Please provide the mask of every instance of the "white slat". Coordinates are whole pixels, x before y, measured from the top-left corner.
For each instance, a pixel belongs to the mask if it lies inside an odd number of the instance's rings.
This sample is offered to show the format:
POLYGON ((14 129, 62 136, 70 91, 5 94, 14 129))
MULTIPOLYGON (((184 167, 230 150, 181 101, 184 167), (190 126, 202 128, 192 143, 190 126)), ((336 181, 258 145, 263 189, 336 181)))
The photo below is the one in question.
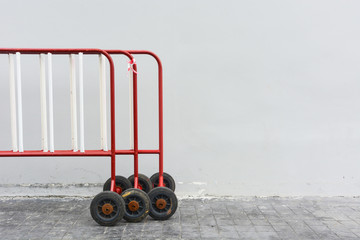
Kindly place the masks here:
POLYGON ((48 65, 48 87, 49 107, 49 136, 50 148, 50 152, 54 152, 54 127, 53 108, 53 85, 52 66, 52 54, 50 53, 48 53, 48 59, 47 57, 48 62, 47 67, 48 65))
POLYGON ((101 148, 105 151, 109 150, 108 149, 107 144, 107 123, 106 94, 106 75, 105 62, 105 58, 104 54, 99 56, 100 64, 100 110, 101 138, 101 148))
POLYGON ((21 75, 21 58, 20 60, 21 55, 20 52, 16 52, 16 69, 17 89, 17 102, 18 106, 17 107, 18 127, 18 132, 19 148, 19 152, 23 152, 24 151, 23 142, 23 125, 22 102, 22 94, 21 75))
POLYGON ((41 114, 41 119, 42 139, 42 148, 44 152, 48 152, 47 125, 47 113, 46 92, 46 81, 45 60, 45 54, 41 54, 39 55, 40 65, 40 94, 41 114))
POLYGON ((84 134, 84 99, 83 80, 83 53, 79 53, 79 111, 80 117, 79 115, 80 137, 80 151, 83 152, 85 151, 84 134))
POLYGON ((75 58, 75 54, 70 54, 70 92, 71 112, 71 123, 72 143, 72 148, 74 152, 78 151, 78 146, 77 125, 77 118, 76 89, 76 79, 75 58))
POLYGON ((10 98, 10 108, 11 126, 12 146, 13 153, 18 151, 17 134, 17 130, 16 109, 16 100, 15 79, 15 73, 14 58, 14 54, 9 54, 9 84, 10 90, 9 88, 10 98))

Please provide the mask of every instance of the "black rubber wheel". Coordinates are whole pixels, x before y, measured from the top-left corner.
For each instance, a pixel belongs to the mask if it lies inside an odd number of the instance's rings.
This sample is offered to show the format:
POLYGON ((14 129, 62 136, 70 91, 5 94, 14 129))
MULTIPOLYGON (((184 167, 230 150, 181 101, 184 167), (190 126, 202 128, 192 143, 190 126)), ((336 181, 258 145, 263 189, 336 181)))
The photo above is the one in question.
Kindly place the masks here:
POLYGON ((99 224, 105 226, 112 226, 116 224, 120 220, 123 218, 125 211, 125 203, 122 197, 118 194, 114 192, 109 191, 105 191, 96 195, 92 201, 90 207, 90 212, 93 219, 99 224))
MULTIPOLYGON (((150 180, 146 175, 138 173, 138 183, 139 189, 140 189, 147 193, 151 191, 153 188, 152 182, 150 180)), ((133 188, 134 186, 134 175, 131 175, 128 179, 131 183, 133 188)))
POLYGON ((132 188, 125 190, 121 195, 124 200, 125 204, 125 213, 123 218, 127 221, 130 222, 139 222, 143 220, 149 213, 150 205, 150 201, 148 195, 143 191, 139 189, 132 188))
MULTIPOLYGON (((167 173, 163 172, 163 182, 165 186, 165 187, 170 188, 174 193, 175 191, 175 186, 176 188, 175 182, 171 175, 167 173)), ((154 173, 150 178, 150 179, 152 183, 154 188, 158 187, 159 181, 159 173, 154 173)))
POLYGON ((166 220, 170 218, 176 211, 177 210, 178 202, 177 198, 175 194, 171 189, 164 187, 157 187, 152 190, 148 193, 150 200, 150 211, 149 215, 153 218, 157 220, 166 220))
MULTIPOLYGON (((122 176, 116 176, 115 183, 116 183, 115 192, 116 192, 121 195, 123 191, 124 191, 127 189, 132 188, 132 185, 130 181, 126 178, 122 176)), ((111 185, 111 178, 110 178, 104 183, 103 190, 104 191, 110 191, 111 185)))

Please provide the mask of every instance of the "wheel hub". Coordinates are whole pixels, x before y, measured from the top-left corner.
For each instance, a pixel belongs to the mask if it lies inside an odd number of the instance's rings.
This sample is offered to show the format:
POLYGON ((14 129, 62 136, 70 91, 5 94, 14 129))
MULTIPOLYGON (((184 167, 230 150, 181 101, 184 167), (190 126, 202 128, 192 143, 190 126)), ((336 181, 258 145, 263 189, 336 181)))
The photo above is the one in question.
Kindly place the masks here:
POLYGON ((113 206, 111 204, 107 203, 103 205, 102 208, 102 212, 106 215, 110 215, 113 211, 113 206))
POLYGON ((134 201, 132 201, 128 204, 128 208, 131 209, 129 210, 133 212, 138 210, 139 208, 139 203, 138 202, 133 200, 134 201))
POLYGON ((162 199, 158 199, 156 202, 156 207, 159 209, 164 209, 165 208, 167 203, 166 200, 162 199))
POLYGON ((119 194, 123 193, 122 192, 122 188, 120 186, 116 186, 115 188, 115 192, 119 194))

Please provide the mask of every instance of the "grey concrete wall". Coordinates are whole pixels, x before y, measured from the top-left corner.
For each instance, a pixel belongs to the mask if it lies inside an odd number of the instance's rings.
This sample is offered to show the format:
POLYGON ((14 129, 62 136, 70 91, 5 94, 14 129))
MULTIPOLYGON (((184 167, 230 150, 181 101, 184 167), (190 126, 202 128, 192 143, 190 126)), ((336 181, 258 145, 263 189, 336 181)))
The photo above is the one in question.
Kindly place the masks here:
MULTIPOLYGON (((360 33, 359 1, 272 1, 168 1, 2 1, 0 20, 0 47, 93 47, 107 49, 147 49, 155 52, 163 59, 164 71, 165 169, 172 174, 178 183, 178 194, 243 195, 360 195, 360 33)), ((98 158, 15 159, 1 158, 0 185, 61 183, 67 184, 104 182, 110 175, 110 160, 98 158)), ((137 57, 139 66, 140 148, 157 147, 156 82, 156 64, 149 57, 137 57)), ((23 58, 23 77, 25 149, 41 148, 40 135, 39 65, 37 56, 23 58)), ((59 150, 71 147, 70 133, 69 70, 67 57, 54 58, 55 104, 55 142, 59 150)), ((85 62, 86 146, 93 149, 99 147, 99 135, 98 70, 96 57, 86 57, 85 62)), ((119 148, 128 148, 128 90, 125 58, 117 57, 117 134, 119 148)), ((8 77, 7 56, 0 56, 0 126, 1 130, 0 149, 10 149, 8 77)), ((141 158, 141 172, 150 175, 156 171, 157 158, 147 156, 141 158)), ((121 157, 118 161, 118 173, 128 176, 132 171, 131 158, 121 157)), ((7 195, 5 187, 1 194, 7 195)))

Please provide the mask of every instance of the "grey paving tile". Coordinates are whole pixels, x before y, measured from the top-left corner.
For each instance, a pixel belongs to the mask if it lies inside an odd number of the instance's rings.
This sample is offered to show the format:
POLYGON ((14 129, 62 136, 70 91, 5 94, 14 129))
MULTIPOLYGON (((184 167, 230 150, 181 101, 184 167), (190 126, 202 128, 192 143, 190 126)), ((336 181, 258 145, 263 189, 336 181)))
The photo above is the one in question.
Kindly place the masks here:
POLYGON ((0 239, 248 239, 330 239, 360 239, 360 199, 344 198, 304 198, 298 199, 276 198, 254 198, 250 201, 239 199, 184 199, 180 201, 178 210, 171 219, 164 221, 156 221, 149 217, 140 223, 128 223, 122 220, 115 227, 106 227, 100 226, 93 221, 89 212, 90 199, 66 199, 51 198, 31 199, 26 198, 22 199, 0 199, 0 239))
POLYGON ((360 239, 358 236, 353 233, 349 231, 336 231, 335 234, 341 239, 360 239))
POLYGON ((255 230, 258 232, 272 232, 276 230, 271 226, 255 225, 255 230))
POLYGON ((353 228, 349 229, 350 231, 359 237, 360 237, 360 228, 353 228))
POLYGON ((258 239, 264 239, 275 240, 280 239, 279 235, 275 232, 273 231, 269 231, 271 232, 260 232, 256 235, 260 238, 258 239))
POLYGON ((236 225, 245 226, 252 225, 252 222, 250 220, 244 219, 236 219, 238 218, 234 219, 235 226, 236 225))
POLYGON ((255 232, 248 232, 246 233, 242 233, 239 238, 239 239, 254 240, 260 239, 269 240, 274 240, 281 239, 278 235, 277 233, 273 232, 268 232, 270 233, 264 232, 259 233, 255 232))
POLYGON ((235 226, 219 226, 219 234, 221 237, 225 237, 234 238, 239 236, 237 229, 236 230, 235 226))
POLYGON ((294 232, 277 232, 278 235, 280 239, 287 240, 300 240, 300 237, 294 232))
POLYGON ((255 226, 251 225, 237 225, 239 226, 235 226, 236 230, 240 233, 247 232, 256 232, 255 226))
POLYGON ((287 226, 289 224, 283 219, 268 219, 268 222, 273 226, 285 226, 283 225, 287 226))
POLYGON ((252 219, 251 222, 256 226, 269 226, 271 225, 268 220, 264 219, 252 219))
POLYGON ((219 230, 218 230, 217 226, 201 226, 200 231, 200 233, 203 239, 204 237, 205 239, 213 237, 219 237, 219 230))
POLYGON ((319 239, 323 239, 325 240, 330 239, 328 240, 337 239, 341 239, 340 237, 333 232, 329 231, 324 231, 320 232, 317 232, 317 234, 319 238, 319 239))
POLYGON ((275 231, 280 232, 296 232, 288 225, 275 225, 271 226, 273 227, 275 231))
POLYGON ((187 231, 182 231, 180 235, 180 238, 183 239, 201 239, 201 235, 199 230, 195 230, 193 231, 185 230, 187 231))

